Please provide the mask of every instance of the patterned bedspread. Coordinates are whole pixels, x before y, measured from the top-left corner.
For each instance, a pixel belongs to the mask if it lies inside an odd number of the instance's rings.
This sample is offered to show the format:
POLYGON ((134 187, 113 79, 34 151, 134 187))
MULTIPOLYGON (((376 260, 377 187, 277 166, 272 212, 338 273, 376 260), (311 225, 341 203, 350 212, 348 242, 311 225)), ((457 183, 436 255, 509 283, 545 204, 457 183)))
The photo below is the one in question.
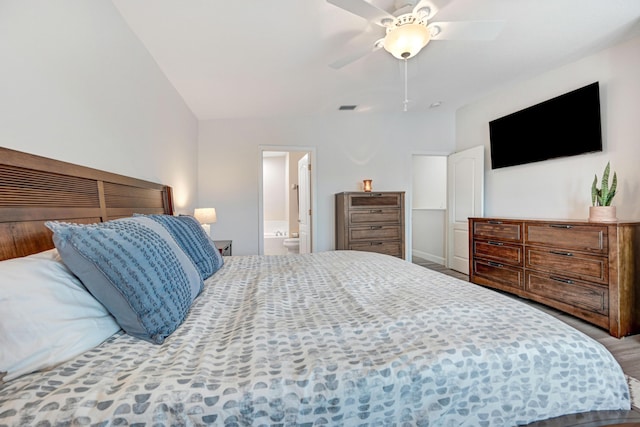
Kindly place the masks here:
POLYGON ((327 425, 514 426, 565 414, 594 410, 629 409, 629 389, 619 365, 603 346, 554 318, 509 297, 388 256, 371 253, 342 251, 290 256, 239 256, 226 258, 224 267, 208 280, 185 322, 161 347, 120 333, 100 346, 52 370, 19 378, 0 387, 0 425, 119 425, 254 426, 327 425))

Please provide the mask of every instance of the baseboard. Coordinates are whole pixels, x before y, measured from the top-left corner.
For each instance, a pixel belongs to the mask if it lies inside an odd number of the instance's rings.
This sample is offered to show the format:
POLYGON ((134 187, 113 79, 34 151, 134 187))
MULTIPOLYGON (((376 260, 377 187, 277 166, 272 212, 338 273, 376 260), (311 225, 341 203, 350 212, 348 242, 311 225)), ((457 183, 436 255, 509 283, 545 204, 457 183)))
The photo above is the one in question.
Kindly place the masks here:
POLYGON ((416 249, 412 249, 412 255, 426 260, 429 261, 445 266, 445 261, 444 257, 435 256, 435 255, 422 251, 416 249))

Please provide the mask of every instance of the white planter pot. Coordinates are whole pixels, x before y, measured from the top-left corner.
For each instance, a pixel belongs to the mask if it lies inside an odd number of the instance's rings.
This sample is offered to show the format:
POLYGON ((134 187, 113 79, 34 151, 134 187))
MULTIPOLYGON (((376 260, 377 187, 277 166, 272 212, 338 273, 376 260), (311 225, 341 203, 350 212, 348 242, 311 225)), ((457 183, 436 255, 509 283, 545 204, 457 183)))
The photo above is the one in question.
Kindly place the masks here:
POLYGON ((588 220, 591 222, 617 222, 616 213, 616 206, 591 206, 589 209, 589 216, 588 220))

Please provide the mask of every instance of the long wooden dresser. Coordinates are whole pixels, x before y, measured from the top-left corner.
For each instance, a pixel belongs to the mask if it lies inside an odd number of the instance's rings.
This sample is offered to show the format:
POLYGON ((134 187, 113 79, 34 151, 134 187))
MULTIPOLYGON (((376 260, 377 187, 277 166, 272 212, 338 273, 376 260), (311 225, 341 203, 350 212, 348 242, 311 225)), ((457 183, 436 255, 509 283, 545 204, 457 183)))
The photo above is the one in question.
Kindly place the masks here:
POLYGON ((619 221, 614 223, 600 223, 570 220, 540 220, 493 218, 469 218, 470 282, 494 288, 542 303, 583 319, 609 331, 610 335, 620 337, 640 333, 640 222, 619 221))
POLYGON ((405 192, 344 192, 335 194, 336 232, 336 250, 356 250, 383 253, 405 259, 404 198, 405 192))

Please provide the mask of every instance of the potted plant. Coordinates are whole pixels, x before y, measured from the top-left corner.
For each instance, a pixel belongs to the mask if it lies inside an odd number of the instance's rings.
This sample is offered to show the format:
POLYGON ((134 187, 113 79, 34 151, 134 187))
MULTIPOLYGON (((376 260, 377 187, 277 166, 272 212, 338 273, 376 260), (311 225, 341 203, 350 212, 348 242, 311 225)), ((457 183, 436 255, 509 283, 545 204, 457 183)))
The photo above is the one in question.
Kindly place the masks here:
POLYGON ((617 221, 616 214, 616 207, 611 205, 613 199, 616 193, 617 185, 617 176, 614 171, 611 184, 609 187, 610 162, 608 162, 603 172, 600 189, 597 187, 598 183, 598 177, 595 175, 591 190, 592 205, 589 212, 589 221, 600 222, 613 222, 617 221))

